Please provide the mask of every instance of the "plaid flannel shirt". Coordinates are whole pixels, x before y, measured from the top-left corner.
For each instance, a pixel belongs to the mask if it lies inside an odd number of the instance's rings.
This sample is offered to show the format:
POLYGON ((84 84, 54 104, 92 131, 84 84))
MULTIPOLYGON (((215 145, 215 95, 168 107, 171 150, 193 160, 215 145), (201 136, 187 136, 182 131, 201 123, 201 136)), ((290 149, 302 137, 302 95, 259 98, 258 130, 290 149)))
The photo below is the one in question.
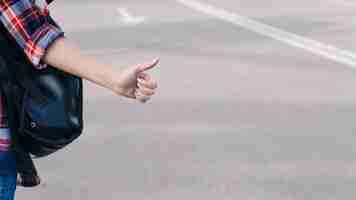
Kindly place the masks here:
MULTIPOLYGON (((60 28, 51 23, 52 20, 49 13, 48 4, 51 0, 46 1, 44 0, 0 0, 0 21, 8 34, 14 42, 14 48, 20 48, 36 69, 42 69, 46 67, 46 65, 41 63, 41 59, 45 54, 46 49, 58 38, 64 36, 64 34, 60 28)), ((2 159, 7 156, 7 152, 11 143, 10 141, 11 137, 9 132, 1 128, 7 128, 7 122, 6 111, 0 97, 0 157, 1 162, 5 160, 2 159)), ((0 173, 5 170, 0 167, 0 173)), ((0 163, 1 166, 6 163, 0 163)))
POLYGON ((0 0, 0 20, 17 44, 23 51, 27 57, 33 64, 35 67, 40 69, 46 66, 41 64, 41 59, 44 55, 47 48, 58 38, 63 36, 62 30, 50 23, 51 20, 48 8, 48 2, 44 0, 0 0))

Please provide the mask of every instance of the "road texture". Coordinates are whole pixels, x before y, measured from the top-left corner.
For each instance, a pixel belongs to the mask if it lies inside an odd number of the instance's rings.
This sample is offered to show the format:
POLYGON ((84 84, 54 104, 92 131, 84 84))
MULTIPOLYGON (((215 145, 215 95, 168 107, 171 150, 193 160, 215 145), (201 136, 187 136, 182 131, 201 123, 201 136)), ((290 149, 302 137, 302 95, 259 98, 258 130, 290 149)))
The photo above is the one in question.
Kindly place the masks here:
POLYGON ((118 97, 112 93, 90 83, 85 83, 85 129, 83 137, 64 150, 48 158, 37 160, 44 184, 35 189, 18 188, 17 199, 35 200, 39 199, 62 200, 132 199, 147 200, 215 199, 274 200, 332 200, 352 199, 356 194, 356 66, 308 51, 308 45, 298 48, 287 43, 253 31, 220 18, 222 10, 305 38, 314 40, 352 54, 356 51, 356 2, 349 0, 271 0, 267 1, 251 0, 200 0, 204 5, 208 5, 217 16, 203 12, 196 7, 187 6, 179 0, 153 0, 149 1, 129 0, 112 1, 106 0, 57 1, 52 7, 52 12, 70 38, 78 43, 86 53, 97 57, 102 61, 120 68, 152 59, 159 56, 162 62, 152 73, 159 81, 158 94, 146 105, 118 97))

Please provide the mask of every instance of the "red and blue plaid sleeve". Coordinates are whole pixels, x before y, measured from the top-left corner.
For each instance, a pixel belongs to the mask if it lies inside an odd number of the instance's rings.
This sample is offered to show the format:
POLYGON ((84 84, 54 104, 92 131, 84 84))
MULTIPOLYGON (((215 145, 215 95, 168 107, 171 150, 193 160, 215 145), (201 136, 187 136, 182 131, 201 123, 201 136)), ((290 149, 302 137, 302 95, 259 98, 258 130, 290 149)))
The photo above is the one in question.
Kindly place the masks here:
POLYGON ((0 20, 9 33, 24 52, 28 59, 32 62, 35 67, 40 69, 45 67, 45 65, 41 65, 41 60, 49 46, 58 38, 64 36, 63 31, 58 27, 50 23, 51 19, 49 14, 47 1, 41 0, 0 0, 0 20))

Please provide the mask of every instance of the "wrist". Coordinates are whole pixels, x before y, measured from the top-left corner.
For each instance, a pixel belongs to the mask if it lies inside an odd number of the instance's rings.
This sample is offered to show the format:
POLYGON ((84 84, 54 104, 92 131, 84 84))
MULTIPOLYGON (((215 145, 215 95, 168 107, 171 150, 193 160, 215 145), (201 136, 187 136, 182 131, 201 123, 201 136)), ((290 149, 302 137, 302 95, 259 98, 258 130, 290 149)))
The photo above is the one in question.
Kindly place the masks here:
MULTIPOLYGON (((116 94, 122 96, 123 96, 123 89, 120 85, 120 73, 116 71, 112 70, 108 70, 108 72, 103 77, 104 87, 110 90, 116 94)), ((112 69, 111 67, 110 69, 112 69)))

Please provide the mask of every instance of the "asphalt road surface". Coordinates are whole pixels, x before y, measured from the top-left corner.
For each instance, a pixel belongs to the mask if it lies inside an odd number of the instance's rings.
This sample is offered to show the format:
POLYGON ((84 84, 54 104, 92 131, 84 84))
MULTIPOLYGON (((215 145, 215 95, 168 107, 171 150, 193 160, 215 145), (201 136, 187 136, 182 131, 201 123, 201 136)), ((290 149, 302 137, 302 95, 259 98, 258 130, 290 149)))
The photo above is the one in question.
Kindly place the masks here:
POLYGON ((35 200, 39 199, 62 200, 132 199, 145 200, 217 199, 272 200, 334 200, 351 199, 356 195, 356 65, 356 3, 351 0, 268 0, 201 0, 198 6, 194 0, 153 0, 149 1, 129 0, 73 0, 55 2, 52 8, 53 15, 62 26, 68 37, 80 44, 85 52, 106 63, 115 65, 118 69, 155 58, 161 57, 161 65, 151 72, 159 81, 158 94, 147 104, 141 104, 116 96, 111 92, 87 82, 85 86, 85 129, 83 137, 64 150, 48 158, 36 160, 44 183, 35 189, 18 189, 17 199, 35 200), (271 28, 258 33, 256 27, 269 25, 279 31, 271 37, 271 28), (323 55, 324 48, 333 46, 334 52, 323 55), (293 39, 290 34, 298 36, 303 40, 293 39), (252 24, 242 24, 252 19, 252 24), (311 40, 317 43, 302 43, 311 40))

